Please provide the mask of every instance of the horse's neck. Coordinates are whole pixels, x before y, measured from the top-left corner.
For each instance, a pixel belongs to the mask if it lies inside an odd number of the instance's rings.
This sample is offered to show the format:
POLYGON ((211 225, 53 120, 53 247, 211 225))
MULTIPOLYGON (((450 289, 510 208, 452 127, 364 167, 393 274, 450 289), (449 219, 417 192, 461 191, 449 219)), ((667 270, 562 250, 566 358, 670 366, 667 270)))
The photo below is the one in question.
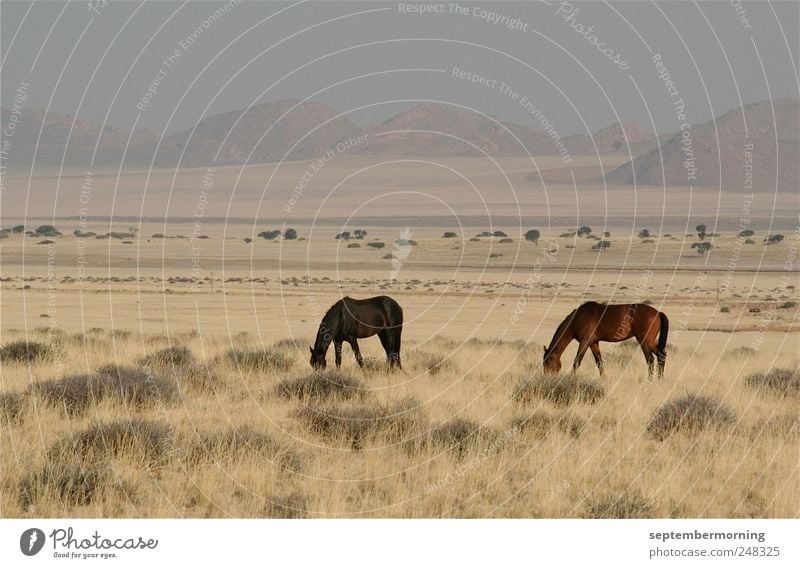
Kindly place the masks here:
POLYGON ((573 340, 573 335, 571 329, 572 321, 574 314, 570 314, 558 327, 551 341, 548 351, 553 357, 560 357, 569 344, 573 340))

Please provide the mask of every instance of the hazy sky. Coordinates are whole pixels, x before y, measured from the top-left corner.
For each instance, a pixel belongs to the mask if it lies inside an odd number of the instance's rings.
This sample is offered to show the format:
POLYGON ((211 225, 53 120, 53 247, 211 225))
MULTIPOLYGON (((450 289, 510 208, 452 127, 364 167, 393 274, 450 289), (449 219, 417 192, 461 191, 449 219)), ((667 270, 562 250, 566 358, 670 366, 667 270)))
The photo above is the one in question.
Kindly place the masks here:
POLYGON ((124 128, 150 127, 169 132, 189 127, 205 116, 282 98, 311 98, 336 108, 358 123, 382 120, 422 99, 450 102, 531 126, 539 126, 543 116, 565 134, 595 130, 622 118, 673 132, 679 125, 672 102, 681 98, 690 121, 701 122, 740 105, 772 97, 798 97, 799 3, 788 2, 729 2, 609 2, 427 3, 440 13, 408 13, 408 2, 196 2, 84 0, 69 2, 2 2, 2 106, 10 107, 20 86, 28 82, 26 108, 45 108, 124 128), (484 85, 453 76, 453 67, 484 77, 484 85), (530 100, 542 113, 534 118, 523 101, 530 100), (675 95, 670 96, 664 73, 669 73, 675 95), (502 91, 503 81, 517 94, 502 91), (663 68, 652 60, 659 53, 663 68))

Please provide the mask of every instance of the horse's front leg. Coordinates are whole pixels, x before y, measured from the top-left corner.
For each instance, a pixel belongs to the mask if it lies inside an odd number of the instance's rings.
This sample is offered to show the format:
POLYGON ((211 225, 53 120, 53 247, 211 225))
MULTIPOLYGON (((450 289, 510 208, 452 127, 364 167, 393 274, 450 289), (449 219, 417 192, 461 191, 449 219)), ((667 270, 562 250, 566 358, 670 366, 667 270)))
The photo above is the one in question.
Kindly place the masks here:
POLYGON ((342 340, 334 340, 335 364, 337 369, 340 369, 342 360, 342 340))
POLYGON ((573 372, 577 372, 580 365, 586 352, 589 348, 590 344, 587 342, 580 342, 576 356, 574 360, 573 367, 573 372))
POLYGON ((599 370, 601 379, 604 379, 604 367, 598 341, 590 345, 590 347, 598 368, 599 370))
POLYGON ((360 349, 356 338, 352 338, 348 340, 353 350, 357 363, 362 368, 364 367, 363 358, 360 352, 360 349))

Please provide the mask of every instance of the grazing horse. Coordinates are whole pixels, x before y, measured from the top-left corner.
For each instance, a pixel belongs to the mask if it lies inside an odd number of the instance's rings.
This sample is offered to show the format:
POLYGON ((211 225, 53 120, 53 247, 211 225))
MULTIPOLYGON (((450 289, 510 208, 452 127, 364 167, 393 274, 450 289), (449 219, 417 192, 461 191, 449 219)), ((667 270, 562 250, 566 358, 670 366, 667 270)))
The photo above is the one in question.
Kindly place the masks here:
POLYGON ((403 321, 403 311, 397 302, 388 296, 379 296, 362 300, 345 297, 334 304, 324 316, 319 326, 314 346, 310 348, 311 352, 310 364, 314 369, 326 368, 326 354, 330 343, 334 342, 336 369, 340 368, 341 364, 342 345, 345 340, 351 345, 356 359, 360 367, 364 366, 357 339, 378 335, 385 351, 390 368, 396 367, 401 368, 400 356, 401 336, 403 321))
POLYGON ((578 369, 587 350, 591 349, 602 378, 605 374, 598 341, 619 342, 635 337, 643 352, 648 366, 648 377, 652 378, 654 355, 658 361, 658 378, 663 377, 666 355, 666 347, 669 323, 666 315, 646 304, 632 304, 606 305, 591 301, 582 305, 567 316, 558 327, 548 347, 544 348, 543 368, 546 373, 558 373, 561 368, 560 357, 570 342, 574 339, 580 343, 573 365, 573 372, 578 369))

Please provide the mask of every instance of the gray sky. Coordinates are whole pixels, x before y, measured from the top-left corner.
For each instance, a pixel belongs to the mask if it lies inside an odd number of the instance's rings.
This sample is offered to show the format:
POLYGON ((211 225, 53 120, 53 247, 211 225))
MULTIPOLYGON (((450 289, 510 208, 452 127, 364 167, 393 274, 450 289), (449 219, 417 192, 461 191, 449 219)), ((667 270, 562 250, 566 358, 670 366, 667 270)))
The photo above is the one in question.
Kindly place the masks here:
POLYGON ((152 127, 169 133, 186 128, 206 116, 283 98, 312 98, 344 113, 369 104, 373 107, 348 115, 359 124, 384 119, 414 103, 388 101, 433 100, 451 102, 531 126, 539 125, 520 101, 529 98, 563 135, 596 130, 619 119, 637 121, 649 128, 652 120, 661 132, 675 131, 679 126, 665 82, 651 57, 658 53, 685 104, 689 121, 701 122, 746 103, 773 97, 798 97, 799 2, 743 2, 739 12, 731 2, 650 2, 580 3, 495 2, 438 4, 445 13, 417 14, 401 13, 406 4, 394 2, 232 2, 227 11, 217 12, 226 2, 109 1, 92 0, 97 12, 90 11, 88 2, 2 2, 2 106, 10 106, 22 81, 30 83, 25 108, 44 108, 124 128, 152 127), (492 88, 452 77, 453 67, 497 81, 492 88), (516 100, 500 89, 503 81, 518 93, 516 100), (152 96, 142 105, 147 90, 160 78, 152 96), (164 58, 179 52, 169 68, 164 58))

